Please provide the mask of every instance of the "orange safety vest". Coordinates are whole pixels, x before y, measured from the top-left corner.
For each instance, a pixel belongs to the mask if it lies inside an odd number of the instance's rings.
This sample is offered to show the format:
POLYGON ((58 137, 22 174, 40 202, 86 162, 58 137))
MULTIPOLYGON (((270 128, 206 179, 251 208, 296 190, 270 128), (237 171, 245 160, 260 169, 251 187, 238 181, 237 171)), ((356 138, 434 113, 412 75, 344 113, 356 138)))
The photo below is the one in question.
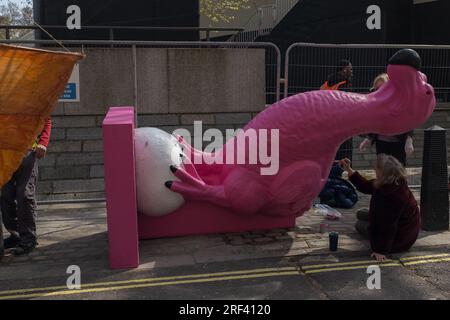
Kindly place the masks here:
POLYGON ((332 86, 329 85, 327 80, 320 88, 320 90, 339 90, 340 86, 341 86, 347 83, 348 82, 344 80, 332 86))

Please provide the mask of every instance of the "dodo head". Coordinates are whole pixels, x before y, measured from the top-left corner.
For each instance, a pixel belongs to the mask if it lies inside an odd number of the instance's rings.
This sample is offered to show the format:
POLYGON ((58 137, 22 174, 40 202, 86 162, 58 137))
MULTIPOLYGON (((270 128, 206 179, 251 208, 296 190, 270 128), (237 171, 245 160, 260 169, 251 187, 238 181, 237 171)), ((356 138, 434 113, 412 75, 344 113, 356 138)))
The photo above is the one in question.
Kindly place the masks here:
POLYGON ((391 57, 389 61, 389 65, 405 65, 410 66, 417 70, 418 71, 420 71, 421 67, 421 59, 418 53, 415 51, 411 49, 402 49, 396 53, 391 57))
POLYGON ((390 58, 387 70, 390 80, 375 94, 377 98, 386 103, 382 106, 384 113, 383 120, 380 125, 377 133, 381 134, 390 135, 400 134, 411 130, 421 126, 429 118, 433 111, 436 104, 434 90, 432 86, 427 83, 427 77, 420 71, 422 66, 421 58, 417 52, 411 49, 402 49, 396 53, 390 58))

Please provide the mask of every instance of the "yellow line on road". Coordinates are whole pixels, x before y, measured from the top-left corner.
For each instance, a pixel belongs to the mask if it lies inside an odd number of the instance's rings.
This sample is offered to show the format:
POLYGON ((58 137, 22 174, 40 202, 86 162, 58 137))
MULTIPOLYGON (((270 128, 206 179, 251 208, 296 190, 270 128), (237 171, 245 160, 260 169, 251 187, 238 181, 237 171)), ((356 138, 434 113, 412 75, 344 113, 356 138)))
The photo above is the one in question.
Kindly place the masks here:
POLYGON ((0 300, 13 299, 42 298, 56 296, 63 296, 81 294, 114 291, 152 287, 161 286, 168 286, 182 284, 204 283, 213 282, 235 280, 241 280, 261 278, 285 276, 300 275, 299 271, 285 271, 283 272, 277 272, 257 274, 252 274, 237 276, 232 276, 218 277, 199 279, 186 280, 151 283, 140 284, 99 288, 76 290, 68 290, 57 292, 16 295, 4 296, 0 297, 0 300))
POLYGON ((374 263, 370 264, 353 266, 345 267, 328 268, 322 269, 306 270, 305 273, 306 274, 320 273, 336 271, 342 271, 360 269, 366 269, 370 266, 372 265, 376 265, 382 267, 399 267, 402 265, 399 263, 393 262, 395 263, 386 263, 380 264, 374 263))
POLYGON ((449 257, 450 255, 450 254, 435 254, 437 255, 432 255, 416 256, 401 258, 400 261, 406 261, 422 259, 434 258, 445 257, 449 257))
POLYGON ((444 262, 450 262, 450 258, 443 258, 441 259, 432 259, 424 260, 414 261, 403 263, 405 266, 421 264, 433 263, 444 262))
MULTIPOLYGON (((173 276, 128 280, 116 281, 82 284, 82 288, 86 288, 102 286, 114 286, 119 285, 136 283, 153 282, 174 280, 187 279, 204 278, 209 277, 226 276, 270 272, 297 271, 297 267, 282 267, 278 268, 265 268, 244 270, 223 272, 213 273, 197 274, 177 276, 173 276)), ((67 289, 67 286, 51 286, 49 287, 35 288, 16 290, 12 290, 0 291, 0 299, 5 295, 9 295, 18 293, 22 294, 25 293, 45 291, 49 291, 67 289)))
MULTIPOLYGON (((66 286, 51 286, 47 287, 0 291, 0 300, 9 299, 20 299, 55 296, 102 292, 131 289, 150 287, 212 282, 232 280, 241 280, 258 278, 297 275, 301 274, 296 267, 281 267, 279 268, 265 268, 222 272, 161 277, 103 282, 82 284, 83 289, 77 290, 68 290, 66 286)), ((360 269, 364 269, 372 265, 377 265, 381 267, 396 267, 430 263, 445 262, 450 261, 450 254, 438 254, 434 255, 428 255, 402 258, 400 261, 390 260, 380 263, 374 260, 369 260, 310 265, 301 267, 305 274, 309 274, 360 269)))
MULTIPOLYGON (((329 267, 342 266, 351 265, 370 264, 375 264, 379 263, 375 260, 373 259, 371 260, 356 261, 348 262, 342 262, 325 264, 311 265, 303 266, 302 269, 305 270, 320 268, 329 267)), ((387 263, 395 261, 396 260, 385 260, 386 264, 387 263)))
MULTIPOLYGON (((324 268, 341 266, 345 266, 373 264, 380 264, 375 260, 370 260, 355 261, 347 262, 341 262, 322 264, 302 266, 302 270, 306 270, 324 268)), ((431 255, 417 256, 401 258, 400 257, 400 262, 406 261, 427 259, 431 258, 450 257, 450 254, 434 254, 436 255, 431 255)), ((395 263, 399 262, 398 260, 394 260, 388 259, 379 265, 382 265, 386 263, 395 263)))

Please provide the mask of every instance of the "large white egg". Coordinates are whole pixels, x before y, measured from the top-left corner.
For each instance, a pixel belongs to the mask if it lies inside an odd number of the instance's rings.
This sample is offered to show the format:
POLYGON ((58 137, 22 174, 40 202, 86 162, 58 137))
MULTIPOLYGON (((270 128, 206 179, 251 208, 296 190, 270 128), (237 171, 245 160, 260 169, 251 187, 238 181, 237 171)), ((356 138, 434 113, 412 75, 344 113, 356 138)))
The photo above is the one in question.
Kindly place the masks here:
POLYGON ((179 181, 170 170, 170 165, 174 165, 178 167, 183 167, 181 155, 183 151, 177 140, 174 136, 156 128, 137 128, 135 132, 136 179, 137 187, 137 203, 139 212, 149 216, 162 216, 171 213, 184 204, 184 199, 181 195, 170 190, 165 185, 165 181, 179 181))

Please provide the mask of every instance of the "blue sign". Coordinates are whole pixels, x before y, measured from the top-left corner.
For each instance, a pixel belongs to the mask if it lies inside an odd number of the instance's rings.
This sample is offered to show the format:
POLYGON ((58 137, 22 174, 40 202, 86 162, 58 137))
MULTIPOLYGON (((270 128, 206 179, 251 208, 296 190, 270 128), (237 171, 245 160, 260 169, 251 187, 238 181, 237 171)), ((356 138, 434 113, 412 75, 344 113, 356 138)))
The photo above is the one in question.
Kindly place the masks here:
POLYGON ((80 91, 79 70, 79 66, 80 65, 76 64, 73 70, 69 80, 65 88, 64 93, 60 96, 59 101, 62 102, 79 102, 80 100, 80 91))
POLYGON ((60 100, 75 100, 77 97, 76 84, 74 83, 68 83, 65 89, 63 94, 60 98, 60 100))

